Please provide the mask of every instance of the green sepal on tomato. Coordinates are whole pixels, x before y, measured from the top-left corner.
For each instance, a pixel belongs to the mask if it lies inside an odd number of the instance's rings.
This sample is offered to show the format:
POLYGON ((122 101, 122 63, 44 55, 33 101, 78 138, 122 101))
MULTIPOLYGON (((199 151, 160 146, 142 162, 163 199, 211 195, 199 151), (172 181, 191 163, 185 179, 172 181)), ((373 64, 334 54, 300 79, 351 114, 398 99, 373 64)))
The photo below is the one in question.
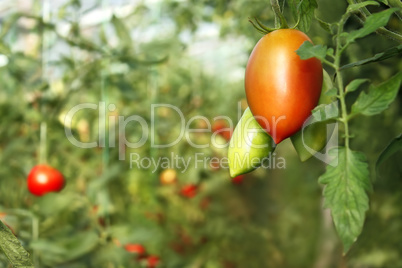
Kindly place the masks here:
POLYGON ((253 171, 261 165, 264 158, 268 157, 270 153, 274 151, 274 144, 272 139, 261 127, 254 117, 249 108, 246 108, 234 131, 229 144, 228 152, 230 175, 233 178, 242 174, 253 171))
MULTIPOLYGON (((326 146, 327 142, 327 136, 331 135, 333 131, 333 124, 328 125, 328 123, 332 123, 332 121, 313 122, 315 121, 312 115, 305 124, 306 126, 298 132, 291 137, 292 143, 302 163, 312 157, 315 153, 320 151, 326 146)), ((319 104, 328 104, 332 102, 333 98, 324 93, 333 88, 333 84, 330 77, 324 69, 323 74, 323 83, 320 97, 319 104)))

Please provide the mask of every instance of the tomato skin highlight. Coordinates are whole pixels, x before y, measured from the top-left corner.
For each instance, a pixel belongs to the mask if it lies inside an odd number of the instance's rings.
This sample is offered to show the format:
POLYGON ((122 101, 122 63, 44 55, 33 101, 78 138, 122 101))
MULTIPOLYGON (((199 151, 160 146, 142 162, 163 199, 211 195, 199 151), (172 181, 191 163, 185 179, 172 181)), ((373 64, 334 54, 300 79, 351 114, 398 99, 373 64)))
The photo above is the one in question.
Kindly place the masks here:
POLYGON ((252 113, 258 122, 274 140, 276 144, 289 137, 300 130, 304 122, 311 114, 311 110, 317 105, 321 91, 323 76, 322 66, 320 61, 316 58, 312 58, 302 61, 295 51, 299 48, 302 43, 306 41, 311 41, 307 35, 300 31, 292 29, 281 29, 272 32, 261 38, 254 48, 251 54, 246 68, 245 81, 245 87, 247 100, 252 113))
POLYGON ((27 181, 27 186, 29 191, 33 194, 37 196, 41 196, 50 192, 58 192, 63 189, 65 184, 65 180, 61 172, 54 168, 50 166, 46 165, 35 165, 31 170, 28 176, 27 181))

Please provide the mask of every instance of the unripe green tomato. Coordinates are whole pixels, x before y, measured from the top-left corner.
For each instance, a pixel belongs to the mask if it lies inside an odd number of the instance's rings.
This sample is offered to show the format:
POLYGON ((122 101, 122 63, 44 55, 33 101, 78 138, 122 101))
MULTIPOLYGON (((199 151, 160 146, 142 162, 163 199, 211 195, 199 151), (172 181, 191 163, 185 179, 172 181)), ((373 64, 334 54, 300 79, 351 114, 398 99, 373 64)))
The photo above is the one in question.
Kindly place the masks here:
POLYGON ((273 144, 274 144, 273 140, 261 127, 254 117, 249 108, 247 108, 243 114, 234 131, 230 140, 228 152, 230 175, 233 178, 237 176, 254 170, 262 164, 262 160, 267 157, 274 149, 273 144))
MULTIPOLYGON (((304 162, 313 156, 314 152, 319 152, 326 146, 327 142, 327 131, 333 132, 333 128, 327 130, 327 124, 332 121, 325 121, 323 122, 318 122, 308 125, 292 136, 291 135, 291 140, 293 145, 296 150, 300 160, 304 162)), ((323 82, 321 94, 319 101, 319 104, 328 104, 332 102, 332 97, 325 94, 329 89, 333 88, 333 84, 330 77, 327 72, 323 69, 323 82)))

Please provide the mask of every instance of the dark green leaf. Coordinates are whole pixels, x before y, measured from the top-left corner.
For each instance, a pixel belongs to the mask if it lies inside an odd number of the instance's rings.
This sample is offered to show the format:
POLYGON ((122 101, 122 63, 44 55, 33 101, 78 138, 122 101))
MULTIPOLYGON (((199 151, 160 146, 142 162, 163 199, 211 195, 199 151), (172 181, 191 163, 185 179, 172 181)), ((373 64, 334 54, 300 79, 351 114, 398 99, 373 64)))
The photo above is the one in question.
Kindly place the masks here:
POLYGON ((367 2, 358 3, 349 5, 347 9, 348 14, 349 13, 352 13, 358 11, 359 9, 369 5, 374 5, 378 6, 379 4, 378 2, 374 1, 365 1, 367 2))
POLYGON ((347 35, 347 42, 350 43, 359 38, 361 38, 370 34, 374 32, 379 28, 384 26, 388 23, 390 16, 398 9, 394 8, 391 8, 378 13, 376 13, 368 17, 366 21, 364 23, 363 27, 358 30, 351 32, 347 35))
POLYGON ((34 267, 30 259, 29 253, 24 249, 19 241, 13 234, 9 228, 0 220, 0 248, 4 253, 7 257, 12 265, 16 267, 28 267, 32 268, 34 267))
POLYGON ((311 22, 314 16, 314 10, 318 7, 317 2, 316 0, 293 0, 289 1, 289 6, 296 21, 300 21, 297 28, 304 32, 307 32, 310 28, 311 22))
POLYGON ((299 48, 296 52, 300 57, 302 59, 308 59, 314 57, 315 57, 321 60, 324 60, 327 54, 327 46, 317 45, 314 46, 311 42, 307 41, 305 41, 299 48))
POLYGON ((352 81, 346 86, 346 93, 348 93, 352 92, 356 90, 360 87, 360 85, 370 80, 368 79, 356 79, 352 81))
POLYGON ((344 69, 362 65, 374 62, 382 61, 395 56, 402 55, 402 45, 398 45, 400 46, 393 47, 383 52, 377 54, 370 58, 366 59, 356 62, 345 65, 340 68, 341 70, 344 69))
POLYGON ((380 113, 386 109, 393 101, 397 95, 400 88, 402 77, 402 72, 399 72, 391 78, 385 82, 381 84, 376 87, 372 86, 369 88, 368 93, 362 92, 352 107, 352 114, 361 114, 369 116, 370 115, 374 115, 380 113))
POLYGON ((381 153, 376 163, 376 171, 378 175, 378 169, 381 164, 385 161, 392 155, 398 151, 402 149, 402 134, 401 134, 393 140, 387 146, 381 153))
POLYGON ((323 194, 325 198, 324 207, 331 209, 331 213, 335 224, 336 229, 344 245, 344 252, 347 252, 360 234, 362 230, 365 218, 365 213, 369 207, 369 200, 366 191, 371 189, 368 166, 364 154, 352 151, 347 148, 341 147, 330 150, 330 155, 334 157, 330 164, 328 165, 325 173, 319 178, 319 182, 325 185, 323 194))

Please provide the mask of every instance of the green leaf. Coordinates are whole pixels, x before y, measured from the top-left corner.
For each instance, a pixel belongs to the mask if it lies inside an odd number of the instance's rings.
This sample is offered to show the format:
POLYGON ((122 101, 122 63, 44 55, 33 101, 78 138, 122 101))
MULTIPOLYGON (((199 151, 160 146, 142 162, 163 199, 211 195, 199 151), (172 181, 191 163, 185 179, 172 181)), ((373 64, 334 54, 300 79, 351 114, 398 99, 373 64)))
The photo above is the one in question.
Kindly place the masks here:
POLYGON ((314 46, 311 42, 307 41, 305 41, 299 48, 296 52, 300 57, 302 59, 308 59, 314 57, 315 57, 321 60, 324 60, 327 54, 327 46, 317 45, 314 46))
POLYGON ((318 22, 321 27, 326 31, 332 34, 333 34, 333 31, 330 23, 328 23, 322 20, 317 17, 314 18, 318 21, 318 22))
POLYGON ((11 264, 15 267, 27 267, 34 268, 34 267, 30 259, 29 253, 24 249, 19 241, 13 234, 9 228, 0 220, 0 248, 4 253, 7 257, 11 264))
POLYGON ((381 153, 376 163, 376 172, 378 175, 378 169, 381 164, 385 161, 392 155, 398 151, 402 149, 402 134, 401 134, 393 140, 387 146, 381 153))
POLYGON ((368 93, 362 92, 361 93, 356 101, 352 106, 352 114, 362 114, 367 116, 372 115, 378 114, 385 110, 393 101, 397 95, 399 90, 402 79, 402 72, 400 72, 395 75, 385 82, 376 87, 372 86, 369 88, 368 93))
POLYGON ((337 96, 337 88, 332 88, 327 91, 323 93, 326 94, 324 95, 331 97, 337 96))
POLYGON ((114 28, 122 46, 122 47, 127 48, 131 48, 132 40, 129 32, 125 24, 120 19, 115 16, 112 16, 111 23, 113 24, 114 28))
POLYGON ((312 114, 314 118, 314 122, 320 122, 327 121, 333 119, 335 119, 339 117, 339 112, 338 103, 336 102, 331 102, 333 103, 325 104, 321 104, 317 106, 317 107, 313 109, 312 114))
POLYGON ((345 254, 360 234, 362 230, 365 218, 365 213, 369 207, 369 200, 366 192, 371 189, 368 166, 364 154, 352 151, 348 148, 340 147, 331 150, 329 154, 335 157, 327 167, 325 172, 319 179, 320 183, 325 185, 323 194, 325 198, 324 207, 330 209, 335 225, 337 232, 343 243, 345 254))
POLYGON ((314 16, 314 11, 318 6, 317 1, 315 0, 291 0, 290 2, 289 0, 289 5, 292 11, 293 15, 293 16, 299 23, 297 27, 299 29, 304 32, 305 32, 309 31, 311 24, 311 22, 314 16))
POLYGON ((391 8, 378 13, 376 13, 368 17, 366 21, 364 23, 363 27, 358 30, 349 33, 346 40, 349 44, 350 43, 359 38, 361 38, 370 34, 376 31, 378 28, 383 27, 388 23, 390 16, 398 9, 394 8, 391 8))
POLYGON ((348 93, 352 92, 356 90, 360 87, 360 85, 370 80, 368 79, 356 79, 352 81, 346 86, 346 93, 348 93))
POLYGON ((16 22, 24 15, 21 13, 14 13, 8 18, 3 21, 2 21, 1 25, 0 40, 3 40, 4 38, 8 33, 12 27, 16 27, 17 23, 16 22))
POLYGON ((378 6, 379 4, 378 2, 374 1, 365 1, 367 2, 358 3, 349 5, 347 9, 348 14, 349 13, 352 13, 357 11, 361 8, 365 7, 369 5, 374 5, 378 6))
POLYGON ((402 45, 398 45, 398 46, 390 48, 385 51, 374 55, 373 57, 369 58, 356 62, 344 65, 339 69, 341 70, 366 64, 380 61, 385 60, 392 57, 402 55, 402 45))
POLYGON ((402 20, 402 2, 399 0, 389 0, 387 1, 383 0, 387 3, 383 3, 391 7, 394 7, 398 9, 396 12, 397 15, 400 20, 402 20))

